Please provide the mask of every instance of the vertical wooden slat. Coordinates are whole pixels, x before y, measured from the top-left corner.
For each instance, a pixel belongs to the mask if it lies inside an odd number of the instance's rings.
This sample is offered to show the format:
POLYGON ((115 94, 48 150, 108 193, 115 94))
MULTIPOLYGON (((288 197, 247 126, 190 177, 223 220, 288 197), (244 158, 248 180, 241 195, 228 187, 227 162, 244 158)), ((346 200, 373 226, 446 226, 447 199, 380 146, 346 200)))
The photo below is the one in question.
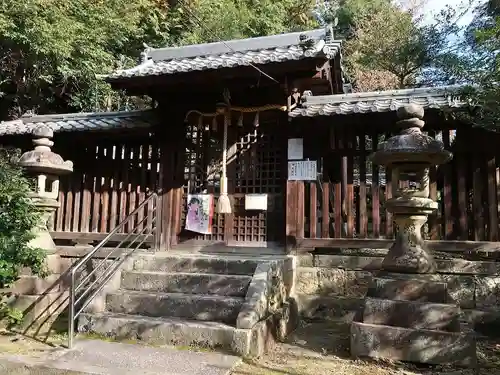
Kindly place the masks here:
POLYGON ((92 171, 87 167, 85 171, 84 178, 84 187, 82 201, 82 206, 81 213, 82 211, 81 230, 83 232, 89 232, 90 230, 89 223, 90 225, 91 201, 91 192, 93 184, 93 170, 94 166, 92 164, 92 171))
POLYGON ((322 219, 321 238, 329 238, 330 216, 330 184, 327 182, 323 182, 322 187, 322 219))
POLYGON ((66 183, 67 179, 65 179, 63 183, 60 184, 59 194, 58 200, 59 204, 59 208, 58 208, 56 217, 55 230, 58 231, 63 231, 64 225, 65 203, 65 196, 66 196, 65 192, 67 188, 67 184, 66 183))
MULTIPOLYGON (((158 146, 156 142, 152 139, 150 149, 148 152, 149 154, 149 170, 148 187, 151 192, 155 192, 159 193, 157 187, 158 189, 158 173, 157 169, 158 165, 157 163, 158 153, 158 146)), ((158 217, 153 221, 153 206, 154 202, 152 200, 148 205, 148 213, 147 226, 149 231, 152 231, 155 223, 157 226, 161 219, 158 217)))
POLYGON ((64 230, 65 232, 69 232, 72 230, 71 225, 72 225, 73 197, 73 179, 69 175, 67 179, 67 184, 66 199, 64 209, 65 213, 64 218, 64 230))
POLYGON ((498 241, 498 207, 497 194, 496 171, 496 160, 494 156, 488 159, 487 166, 487 174, 488 178, 487 182, 488 186, 488 207, 489 213, 488 232, 489 236, 488 237, 489 241, 498 241))
POLYGON ((286 226, 286 245, 288 250, 292 250, 295 245, 294 242, 297 236, 297 199, 298 197, 296 193, 296 181, 287 181, 286 184, 286 226))
MULTIPOLYGON (((456 162, 457 186, 457 194, 458 226, 458 239, 467 240, 469 236, 468 229, 468 222, 467 205, 468 207, 467 196, 468 193, 466 180, 467 168, 467 158, 466 149, 460 143, 460 147, 457 153, 456 162)), ((457 130, 457 138, 467 139, 467 133, 463 128, 457 130)))
MULTIPOLYGON (((371 190, 372 196, 372 226, 373 238, 380 238, 380 200, 379 171, 379 167, 376 163, 372 163, 372 186, 371 190)), ((372 136, 372 144, 373 152, 377 151, 378 147, 378 133, 374 133, 372 136)))
MULTIPOLYGON (((141 145, 137 144, 132 147, 132 151, 131 170, 129 174, 129 204, 128 215, 132 213, 136 208, 138 204, 137 199, 137 193, 139 182, 140 170, 139 166, 140 158, 140 146, 141 145)), ((130 219, 128 223, 128 227, 127 231, 130 232, 134 230, 137 222, 137 218, 135 214, 130 219)))
POLYGON ((81 216, 80 211, 82 203, 81 200, 81 194, 83 186, 83 177, 79 170, 77 176, 76 174, 74 189, 74 201, 73 216, 72 229, 75 233, 80 231, 80 218, 81 216))
POLYGON ((100 212, 99 212, 101 204, 100 198, 101 186, 101 181, 102 169, 99 163, 99 153, 100 155, 102 145, 98 144, 95 148, 94 158, 96 159, 96 166, 94 170, 97 173, 94 173, 93 190, 92 212, 91 225, 91 232, 98 232, 99 228, 99 218, 100 212))
POLYGON ((459 235, 460 239, 464 240, 468 240, 468 228, 467 205, 467 196, 466 171, 466 159, 461 155, 457 160, 457 181, 458 213, 459 235))
MULTIPOLYGON (((386 167, 385 170, 386 184, 385 195, 386 203, 391 197, 392 199, 392 170, 390 167, 386 167)), ((386 230, 385 237, 388 238, 393 238, 394 234, 393 223, 393 216, 391 212, 389 212, 386 208, 386 224, 385 222, 386 230)))
POLYGON ((474 240, 479 241, 484 239, 484 222, 483 215, 484 203, 482 197, 483 189, 482 176, 481 159, 477 154, 474 161, 473 176, 473 201, 474 223, 474 240))
MULTIPOLYGON (((439 230, 439 219, 441 210, 439 208, 434 214, 430 215, 428 220, 429 232, 429 236, 431 240, 438 240, 440 231, 439 230)), ((438 195, 437 194, 437 166, 430 166, 429 173, 429 179, 430 183, 429 188, 429 198, 437 202, 438 195)))
POLYGON ((109 230, 111 231, 115 228, 118 223, 118 217, 119 201, 118 197, 120 180, 119 182, 119 168, 117 168, 120 157, 121 146, 114 144, 111 147, 110 162, 113 170, 113 174, 110 187, 111 191, 110 215, 109 219, 110 225, 109 230))
POLYGON ((359 159, 360 165, 359 171, 360 175, 359 198, 359 225, 360 223, 359 232, 359 236, 363 238, 367 238, 368 222, 367 212, 366 175, 366 139, 364 129, 359 137, 360 139, 360 155, 359 159))
POLYGON ((109 209, 109 192, 111 184, 110 183, 110 177, 111 171, 110 164, 111 158, 110 153, 112 153, 112 146, 107 143, 102 145, 102 148, 100 153, 100 157, 102 157, 105 162, 100 164, 104 165, 103 166, 101 175, 102 183, 101 204, 100 227, 100 232, 105 233, 109 231, 108 223, 110 214, 109 209))
MULTIPOLYGON (((439 240, 439 218, 441 210, 439 209, 433 214, 429 215, 428 220, 429 235, 429 239, 434 240, 439 240)), ((429 198, 436 202, 438 198, 437 191, 437 167, 433 165, 429 166, 429 198)), ((429 131, 428 136, 435 137, 436 133, 435 131, 429 131)))
POLYGON ((337 151, 336 155, 338 155, 337 166, 336 182, 334 187, 335 191, 335 220, 335 238, 342 238, 344 234, 343 231, 343 227, 345 200, 345 189, 346 179, 344 175, 345 168, 344 167, 347 163, 346 157, 341 156, 341 153, 344 152, 344 144, 343 133, 341 132, 341 128, 336 128, 336 137, 337 143, 336 147, 337 151))
POLYGON ((297 203, 297 216, 298 214, 297 220, 298 224, 297 225, 297 234, 298 238, 304 238, 305 225, 304 221, 305 215, 305 206, 304 208, 305 200, 305 196, 304 181, 298 181, 297 184, 297 194, 298 198, 297 203))
MULTIPOLYGON (((138 204, 140 204, 144 201, 146 196, 145 192, 146 186, 146 182, 147 166, 148 158, 149 142, 145 141, 141 146, 140 153, 140 177, 138 187, 138 204)), ((145 223, 141 223, 146 216, 144 215, 146 207, 141 209, 138 215, 138 222, 140 223, 138 227, 138 231, 141 231, 144 227, 145 223)))
POLYGON ((120 158, 122 166, 121 174, 120 203, 119 219, 119 223, 123 221, 126 218, 127 214, 128 193, 129 177, 130 153, 130 148, 128 145, 124 145, 123 149, 120 152, 120 158))
MULTIPOLYGON (((443 166, 444 170, 444 187, 443 191, 444 197, 444 209, 445 231, 445 239, 452 239, 453 233, 453 227, 452 204, 452 164, 449 163, 443 166)), ((450 149, 450 133, 449 129, 444 129, 442 137, 445 149, 450 149)))
POLYGON ((347 237, 352 238, 354 234, 354 187, 353 181, 354 175, 354 155, 356 147, 355 134, 352 129, 348 128, 345 134, 347 141, 347 151, 348 155, 347 160, 347 168, 346 172, 347 177, 346 196, 346 201, 347 229, 347 237))
POLYGON ((317 217, 317 190, 316 181, 311 181, 310 184, 310 237, 312 238, 316 238, 317 236, 317 226, 318 222, 317 217))

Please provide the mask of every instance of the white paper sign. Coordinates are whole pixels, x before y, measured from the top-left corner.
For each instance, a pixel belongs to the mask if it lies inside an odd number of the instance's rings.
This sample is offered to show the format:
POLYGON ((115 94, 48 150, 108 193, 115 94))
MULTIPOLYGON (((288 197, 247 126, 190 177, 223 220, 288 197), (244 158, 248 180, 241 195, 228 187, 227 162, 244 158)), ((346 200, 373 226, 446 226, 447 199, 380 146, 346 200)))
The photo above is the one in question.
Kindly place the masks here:
POLYGON ((246 194, 245 197, 245 210, 259 210, 266 211, 267 209, 267 204, 268 198, 267 194, 246 194))
POLYGON ((301 138, 294 138, 292 139, 288 139, 288 160, 298 160, 303 159, 303 139, 301 138))
POLYGON ((288 180, 297 181, 297 180, 301 181, 306 180, 317 180, 317 161, 288 161, 288 180))

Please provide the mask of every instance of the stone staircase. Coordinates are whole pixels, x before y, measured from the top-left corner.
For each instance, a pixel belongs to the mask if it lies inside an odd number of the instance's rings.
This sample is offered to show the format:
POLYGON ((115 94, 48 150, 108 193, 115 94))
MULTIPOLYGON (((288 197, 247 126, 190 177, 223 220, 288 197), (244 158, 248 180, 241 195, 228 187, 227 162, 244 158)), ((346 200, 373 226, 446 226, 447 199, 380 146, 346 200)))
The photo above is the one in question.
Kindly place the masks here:
POLYGON ((243 259, 234 257, 184 256, 161 255, 157 254, 138 254, 117 276, 119 280, 114 290, 107 290, 102 308, 81 314, 78 323, 78 332, 87 332, 120 339, 139 340, 154 344, 197 346, 228 349, 239 354, 248 354, 250 343, 251 330, 236 329, 237 317, 245 301, 247 291, 258 263, 257 259, 243 259))

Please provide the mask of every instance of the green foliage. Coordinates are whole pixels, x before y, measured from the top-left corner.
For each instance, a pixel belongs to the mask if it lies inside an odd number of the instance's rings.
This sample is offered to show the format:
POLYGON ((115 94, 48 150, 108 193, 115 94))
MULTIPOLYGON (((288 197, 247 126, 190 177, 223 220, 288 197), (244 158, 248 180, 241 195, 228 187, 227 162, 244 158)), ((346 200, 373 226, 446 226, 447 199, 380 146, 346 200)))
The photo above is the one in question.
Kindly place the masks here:
POLYGON ((19 278, 19 274, 22 268, 29 267, 35 275, 45 276, 45 254, 43 250, 30 247, 29 243, 33 237, 32 230, 37 225, 40 215, 29 196, 30 190, 29 180, 24 176, 21 168, 15 164, 16 154, 2 149, 0 155, 0 319, 6 319, 10 324, 18 320, 19 312, 9 309, 7 302, 10 293, 8 288, 19 278))
POLYGON ((117 67, 118 60, 125 64, 132 59, 136 59, 142 47, 142 42, 166 44, 169 36, 168 12, 153 0, 138 0, 134 1, 118 0, 97 1, 91 0, 23 0, 5 0, 0 3, 0 37, 2 41, 0 48, 0 92, 3 96, 0 111, 0 117, 16 117, 29 110, 45 113, 92 109, 95 105, 96 89, 101 99, 109 88, 102 86, 97 88, 95 75, 106 73, 117 67))
POLYGON ((269 35, 292 31, 304 30, 316 26, 312 12, 315 2, 311 0, 221 0, 196 0, 190 1, 182 0, 173 11, 179 15, 177 21, 184 30, 178 35, 177 44, 190 44, 269 35))
MULTIPOLYGON (((500 126, 500 90, 499 86, 500 78, 500 64, 498 52, 500 48, 500 9, 496 1, 492 0, 476 7, 473 21, 459 31, 465 33, 465 37, 455 44, 455 48, 442 54, 440 60, 435 61, 435 69, 428 79, 431 83, 458 84, 466 85, 462 93, 478 106, 473 112, 458 115, 479 126, 496 129, 500 126)), ((455 11, 449 9, 441 15, 447 17, 455 11)))

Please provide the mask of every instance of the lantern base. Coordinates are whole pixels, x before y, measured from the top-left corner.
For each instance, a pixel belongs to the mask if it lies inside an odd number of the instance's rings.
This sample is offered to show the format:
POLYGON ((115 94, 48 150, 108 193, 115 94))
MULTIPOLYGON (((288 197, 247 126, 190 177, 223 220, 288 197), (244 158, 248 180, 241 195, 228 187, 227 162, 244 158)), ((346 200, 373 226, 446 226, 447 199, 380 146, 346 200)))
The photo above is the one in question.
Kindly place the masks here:
POLYGON ((390 272, 401 273, 409 273, 424 274, 436 272, 436 264, 434 258, 427 248, 421 234, 421 229, 427 220, 427 215, 395 215, 396 231, 397 229, 396 239, 382 263, 382 270, 390 272))

